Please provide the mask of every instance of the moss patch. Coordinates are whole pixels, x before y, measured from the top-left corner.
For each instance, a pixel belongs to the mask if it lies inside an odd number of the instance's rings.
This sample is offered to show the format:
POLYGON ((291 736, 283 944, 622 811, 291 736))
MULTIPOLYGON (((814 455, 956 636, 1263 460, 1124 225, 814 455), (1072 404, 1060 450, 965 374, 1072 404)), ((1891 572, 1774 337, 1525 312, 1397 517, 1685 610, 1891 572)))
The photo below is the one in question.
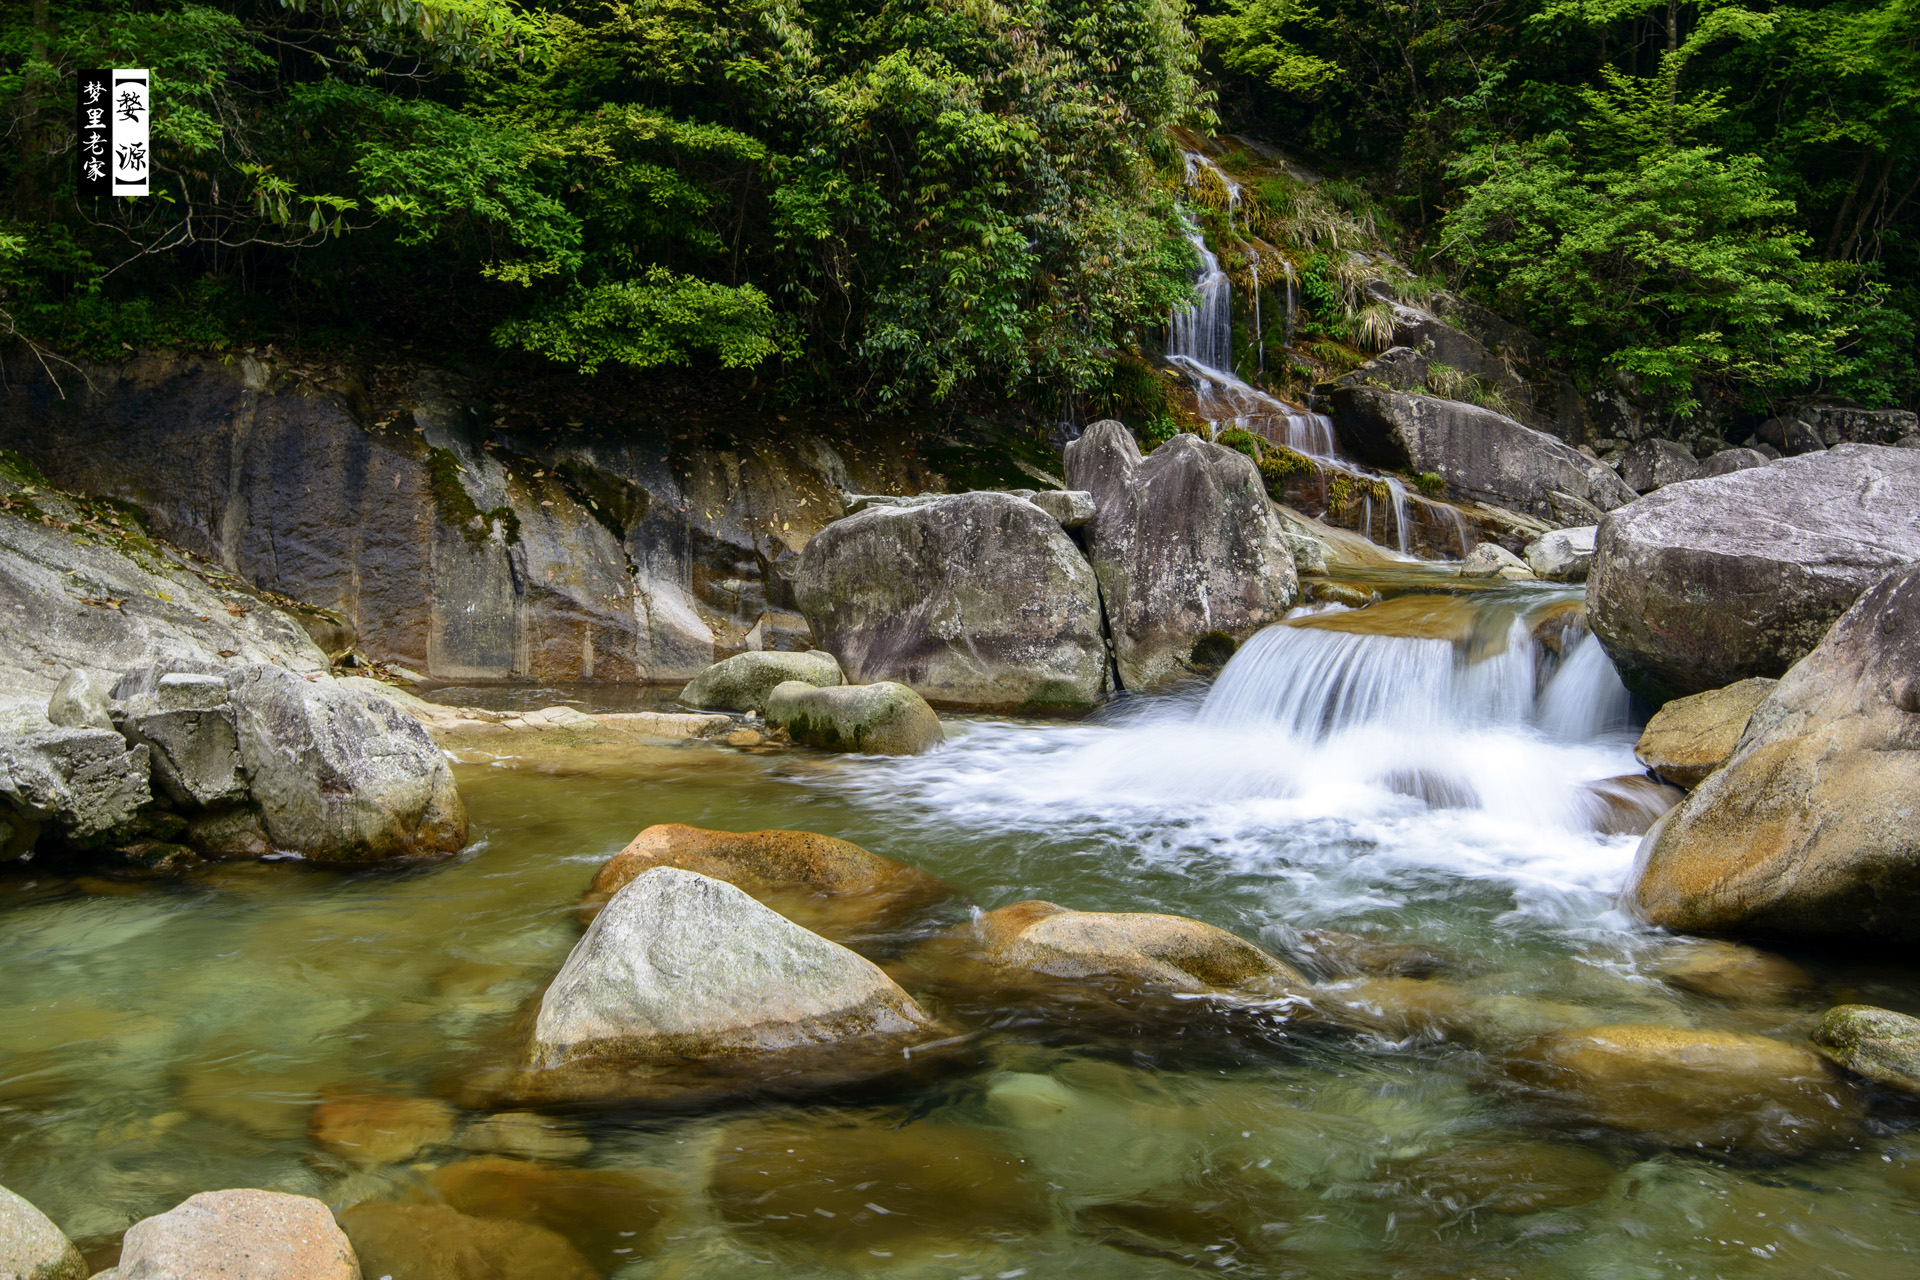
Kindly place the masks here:
POLYGON ((503 527, 505 544, 514 546, 520 539, 520 521, 510 506, 502 505, 487 511, 479 509, 459 479, 462 469, 456 455, 450 450, 435 448, 429 451, 428 462, 432 495, 437 512, 445 523, 459 530, 470 546, 477 548, 484 544, 496 525, 503 527))

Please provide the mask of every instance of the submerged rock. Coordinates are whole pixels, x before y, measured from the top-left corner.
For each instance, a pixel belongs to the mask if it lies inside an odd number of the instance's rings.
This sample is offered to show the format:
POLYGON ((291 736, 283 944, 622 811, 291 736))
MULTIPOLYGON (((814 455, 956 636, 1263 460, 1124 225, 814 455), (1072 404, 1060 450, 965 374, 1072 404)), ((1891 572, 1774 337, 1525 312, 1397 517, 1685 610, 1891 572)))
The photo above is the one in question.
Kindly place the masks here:
POLYGON ((451 1209, 474 1217, 523 1223, 560 1235, 601 1272, 612 1273, 644 1256, 656 1245, 659 1232, 685 1195, 664 1172, 646 1169, 581 1169, 532 1164, 522 1160, 486 1157, 461 1161, 433 1171, 428 1177, 433 1190, 451 1209))
POLYGON ((249 666, 231 674, 228 679, 242 762, 273 847, 319 861, 360 861, 455 852, 465 844, 468 822, 446 759, 425 728, 392 701, 325 681, 308 681, 277 667, 249 666))
POLYGON ((1549 493, 1558 492, 1605 512, 1633 501, 1634 494, 1611 469, 1554 438, 1492 410, 1469 404, 1371 386, 1340 387, 1331 398, 1331 408, 1341 441, 1357 459, 1384 470, 1436 473, 1446 481, 1448 494, 1552 519, 1557 518, 1549 493))
POLYGON ((8 1280, 86 1280, 89 1270, 81 1254, 56 1225, 29 1202, 7 1188, 0 1186, 0 1276, 8 1280))
POLYGON ((1545 580, 1560 582, 1581 582, 1586 580, 1591 566, 1597 526, 1584 526, 1554 531, 1544 535, 1527 546, 1525 556, 1526 562, 1536 576, 1545 580))
POLYGON ((1813 987, 1813 978, 1797 964, 1777 955, 1744 945, 1717 940, 1689 939, 1676 943, 1672 950, 1655 963, 1654 971, 1668 983, 1693 993, 1734 1003, 1767 1005, 1785 1003, 1813 987))
POLYGON ((1865 1078, 1913 1093, 1920 1093, 1920 1018, 1870 1006, 1853 1004, 1832 1007, 1823 1015, 1811 1038, 1826 1056, 1865 1078))
POLYGON ((1776 677, 1807 654, 1862 593, 1892 570, 1920 558, 1920 452, 1863 445, 1843 445, 1833 450, 1660 491, 1610 515, 1600 527, 1588 589, 1593 628, 1629 683, 1659 700, 1721 687, 1749 677, 1776 677))
POLYGON ((1271 994, 1306 981, 1293 967, 1229 932, 1189 918, 1157 913, 1078 912, 1036 899, 989 911, 942 940, 942 946, 991 969, 1043 978, 1114 983, 1131 988, 1195 994, 1231 991, 1271 994))
POLYGON ((564 1236, 535 1224, 469 1216, 445 1205, 374 1202, 357 1204, 340 1214, 340 1221, 363 1262, 366 1276, 397 1280, 598 1280, 602 1275, 564 1236))
POLYGON ((1591 830, 1601 835, 1642 835, 1686 796, 1684 791, 1643 775, 1626 775, 1584 784, 1578 798, 1591 830))
POLYGON ((115 1274, 120 1280, 358 1280, 362 1274, 355 1249, 324 1203, 308 1197, 254 1189, 210 1191, 192 1196, 171 1211, 142 1220, 126 1232, 115 1274))
POLYGON ((770 727, 786 730, 794 741, 828 750, 883 755, 918 755, 943 743, 944 731, 934 710, 912 688, 894 681, 868 685, 819 688, 799 682, 788 682, 777 687, 768 695, 765 717, 770 727))
POLYGON ((1702 1028, 1626 1024, 1550 1033, 1514 1054, 1507 1063, 1510 1074, 1547 1111, 1574 1122, 1602 1125, 1659 1145, 1752 1155, 1789 1156, 1844 1140, 1856 1132, 1861 1102, 1815 1053, 1770 1038, 1702 1028))
POLYGON ((1085 558, 1054 517, 1029 502, 998 492, 973 492, 904 505, 876 506, 832 523, 812 539, 801 558, 796 588, 799 604, 815 633, 855 683, 898 681, 939 706, 1005 711, 1086 708, 1100 702, 1109 691, 1098 585, 1085 558))
POLYGON ((1326 977, 1370 976, 1428 978, 1458 970, 1462 966, 1457 958, 1442 951, 1422 944, 1398 942, 1323 929, 1301 931, 1298 941, 1291 949, 1304 963, 1308 963, 1326 977))
MULTIPOLYGON (((722 1220, 751 1238, 812 1261, 824 1255, 842 1265, 873 1265, 876 1254, 899 1263, 962 1254, 972 1260, 1011 1236, 1044 1230, 1049 1222, 1047 1187, 1028 1162, 986 1129, 921 1120, 913 1123, 860 1118, 776 1116, 743 1120, 722 1128, 715 1141, 709 1191, 722 1220)), ((949 1261, 936 1271, 952 1272, 949 1261)))
POLYGON ((533 1035, 532 1072, 524 1090, 533 1096, 662 1100, 726 1086, 676 1079, 671 1068, 690 1062, 738 1072, 731 1091, 746 1092, 793 1072, 840 1079, 877 1074, 883 1057, 894 1070, 905 1064, 902 1050, 932 1037, 934 1022, 910 997, 869 961, 788 921, 731 884, 664 865, 644 872, 611 897, 543 996, 533 1035))
POLYGON ((902 927, 934 905, 955 897, 952 887, 918 869, 872 853, 850 842, 808 832, 773 830, 739 833, 706 830, 678 824, 660 824, 647 828, 598 871, 580 909, 583 919, 590 920, 611 896, 647 870, 667 865, 730 883, 797 924, 837 941, 883 933, 902 927))
POLYGON ((739 711, 764 711, 766 698, 775 686, 792 680, 818 687, 838 686, 844 683, 839 664, 830 653, 815 650, 806 652, 752 651, 741 653, 710 666, 685 687, 679 700, 697 708, 739 711))
POLYGON ((1692 789, 1730 760, 1755 710, 1779 683, 1773 679, 1755 677, 1718 689, 1669 701, 1651 717, 1635 747, 1636 758, 1654 773, 1674 785, 1692 789))
MULTIPOLYGON (((465 1150, 519 1158, 496 1163, 511 1164, 535 1160, 556 1161, 577 1160, 592 1149, 592 1141, 565 1122, 533 1112, 503 1112, 475 1120, 460 1131, 456 1143, 465 1150)), ((470 1161, 469 1164, 484 1164, 488 1161, 470 1161)), ((481 1216, 510 1216, 497 1213, 481 1216)))
POLYGON ((1238 643, 1266 624, 1279 620, 1299 596, 1293 547, 1252 460, 1240 452, 1182 433, 1143 459, 1131 433, 1116 420, 1094 422, 1065 452, 1068 485, 1093 493, 1097 511, 1084 534, 1104 606, 1121 686, 1132 691, 1163 685, 1210 664, 1194 649, 1219 633, 1238 643))
POLYGON ((1920 668, 1920 564, 1890 575, 1860 598, 1815 650, 1792 668, 1753 713, 1733 758, 1705 780, 1643 844, 1626 901, 1649 922, 1682 931, 1903 939, 1920 938, 1920 823, 1920 668))
POLYGON ((387 1094, 332 1094, 316 1105, 309 1118, 308 1133, 318 1147, 356 1167, 375 1168, 410 1160, 429 1148, 446 1145, 454 1134, 454 1111, 446 1104, 435 1099, 387 1094))

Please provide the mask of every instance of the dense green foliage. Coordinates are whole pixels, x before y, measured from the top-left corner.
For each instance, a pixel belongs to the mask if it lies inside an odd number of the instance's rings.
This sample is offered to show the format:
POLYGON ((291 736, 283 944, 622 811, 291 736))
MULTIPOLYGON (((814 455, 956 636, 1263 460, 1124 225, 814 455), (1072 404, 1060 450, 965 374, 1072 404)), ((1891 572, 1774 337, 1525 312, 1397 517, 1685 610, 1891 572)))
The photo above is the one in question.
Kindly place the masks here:
POLYGON ((962 385, 1031 386, 1071 395, 1105 377, 1114 355, 1186 293, 1192 264, 1168 186, 1154 172, 1172 156, 1165 129, 1202 111, 1195 47, 1178 0, 923 0, 906 3, 636 0, 531 7, 506 0, 105 0, 37 0, 33 10, 9 10, 0 93, 9 111, 6 304, 20 328, 69 345, 209 337, 263 318, 312 338, 373 332, 453 343, 493 342, 579 367, 709 364, 780 369, 790 389, 942 397, 962 385), (69 112, 78 67, 143 65, 155 69, 156 199, 76 202, 69 112))
POLYGON ((1544 335, 1557 356, 1595 377, 1623 374, 1677 414, 1709 395, 1752 407, 1811 390, 1886 403, 1920 394, 1914 333, 1920 290, 1920 0, 1799 0, 1754 4, 1663 0, 1219 0, 1197 21, 1220 62, 1226 119, 1362 172, 1409 231, 1406 249, 1544 335))
POLYGON ((1593 381, 1622 377, 1678 415, 1708 398, 1753 409, 1814 391, 1886 404, 1916 397, 1915 323, 1920 307, 1920 0, 1672 0, 1203 0, 827 0, 620 0, 542 5, 502 0, 16 0, 0 18, 0 324, 66 351, 275 338, 485 349, 579 369, 685 367, 750 371, 790 399, 1022 398, 1087 411, 1125 408, 1171 431, 1164 386, 1141 360, 1192 278, 1179 201, 1216 239, 1239 237, 1228 271, 1293 279, 1300 324, 1282 338, 1325 367, 1377 347, 1391 320, 1347 251, 1381 245, 1536 329, 1557 357, 1593 381), (118 64, 155 69, 156 197, 77 201, 70 115, 76 70, 118 64), (1176 130, 1209 128, 1264 136, 1337 177, 1319 186, 1269 178, 1243 192, 1236 225, 1206 181, 1183 185, 1176 130))

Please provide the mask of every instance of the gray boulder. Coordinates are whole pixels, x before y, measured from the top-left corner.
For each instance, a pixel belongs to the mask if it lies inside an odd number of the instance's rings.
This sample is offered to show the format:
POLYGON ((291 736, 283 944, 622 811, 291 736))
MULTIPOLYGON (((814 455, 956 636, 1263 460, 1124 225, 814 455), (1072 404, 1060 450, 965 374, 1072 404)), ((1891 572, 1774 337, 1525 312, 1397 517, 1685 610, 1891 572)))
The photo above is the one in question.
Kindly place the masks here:
POLYGON ((1764 466, 1772 460, 1765 454, 1751 448, 1731 448, 1714 453, 1700 464, 1702 476, 1717 476, 1764 466))
POLYGON ((325 1203, 305 1196, 251 1189, 209 1191, 192 1196, 172 1210, 137 1222, 124 1236, 118 1268, 108 1274, 120 1280, 359 1280, 362 1271, 352 1246, 325 1203))
POLYGON ((60 727, 86 727, 109 729, 114 727, 106 698, 83 670, 69 670, 61 679, 48 701, 46 715, 49 722, 60 727))
POLYGON ((1627 903, 1650 922, 1679 931, 1878 939, 1911 942, 1920 934, 1920 718, 1920 564, 1887 575, 1849 610, 1814 651, 1794 666, 1752 713, 1730 761, 1709 776, 1643 842, 1627 903))
POLYGON ((1372 386, 1417 393, 1425 391, 1431 362, 1422 350, 1407 346, 1393 346, 1353 370, 1315 389, 1323 396, 1340 387, 1372 386))
POLYGON ((248 789, 225 678, 199 673, 166 672, 151 666, 130 674, 114 687, 119 706, 114 720, 127 741, 150 748, 153 779, 176 805, 188 809, 246 800, 248 789))
POLYGON ((7 812, 15 855, 26 850, 41 830, 67 841, 84 844, 126 826, 150 800, 148 747, 130 744, 112 730, 60 727, 17 720, 0 728, 0 812, 7 812))
POLYGON ((607 1075, 625 1073, 637 1090, 658 1082, 648 1071, 701 1062, 731 1063, 743 1070, 771 1075, 785 1055, 822 1052, 849 1059, 878 1052, 898 1060, 902 1048, 928 1037, 934 1022, 900 987, 866 959, 785 919, 731 884, 680 868, 658 867, 641 874, 616 892, 593 921, 542 998, 533 1035, 532 1072, 599 1075, 598 1085, 575 1081, 583 1093, 619 1088, 607 1075))
POLYGON ((1368 386, 1339 387, 1329 399, 1340 441, 1356 459, 1383 470, 1437 473, 1445 480, 1449 495, 1514 509, 1546 519, 1555 515, 1549 493, 1556 491, 1607 512, 1632 501, 1634 494, 1609 467, 1554 438, 1499 413, 1470 404, 1368 386))
POLYGON ((1182 433, 1143 459, 1131 433, 1117 420, 1096 422, 1064 451, 1068 485, 1092 492, 1097 510, 1084 535, 1105 608, 1121 685, 1136 690, 1162 685, 1216 661, 1222 634, 1236 643, 1283 616, 1299 595, 1294 551, 1252 459, 1237 451, 1182 433))
POLYGON ((1920 455, 1910 450, 1843 444, 1832 450, 1662 490, 1610 515, 1600 526, 1589 584, 1591 624, 1629 684, 1656 701, 1719 687, 1753 676, 1778 676, 1813 648, 1862 592, 1894 569, 1920 557, 1920 455))
POLYGON ((1526 547, 1526 562, 1536 576, 1549 581, 1566 582, 1586 581, 1594 552, 1597 525, 1558 530, 1544 535, 1526 547))
POLYGON ((1495 543, 1485 542, 1474 548, 1463 560, 1458 571, 1462 577, 1478 578, 1497 577, 1510 580, 1532 579, 1535 575, 1527 562, 1495 543))
POLYGON ((1754 439, 1763 445, 1770 446, 1785 456, 1797 456, 1820 451, 1828 446, 1814 426, 1796 417, 1783 417, 1766 420, 1755 432, 1754 439))
POLYGON ((274 666, 249 666, 232 673, 228 680, 239 753, 273 847, 319 861, 358 861, 455 852, 464 845, 468 822, 446 760, 424 726, 393 701, 323 679, 310 681, 274 666))
POLYGON ((1077 529, 1088 523, 1096 512, 1092 494, 1081 490, 1044 490, 1023 496, 1051 516, 1065 529, 1077 529))
POLYGON ((997 492, 974 492, 907 504, 874 506, 828 525, 807 544, 797 576, 797 601, 814 633, 855 684, 896 680, 941 706, 1003 711, 1084 708, 1096 704, 1110 692, 1098 589, 1092 569, 1056 519, 1030 502, 997 492))
POLYGON ((28 1201, 0 1185, 0 1280, 84 1280, 90 1273, 81 1254, 56 1225, 28 1201))
POLYGON ((1824 1014, 1812 1035, 1813 1043, 1827 1056, 1860 1076, 1913 1093, 1920 1093, 1920 1018, 1871 1006, 1852 1004, 1833 1007, 1824 1014))
POLYGON ((844 682, 839 664, 830 653, 816 650, 804 652, 748 651, 709 666, 682 690, 680 701, 690 706, 706 709, 763 712, 768 693, 779 684, 795 680, 816 687, 838 686, 844 682))
POLYGON ((1908 410, 1871 410, 1847 406, 1811 406, 1802 410, 1799 416, 1811 426, 1825 445, 1830 447, 1845 443, 1896 444, 1920 432, 1920 415, 1908 410))
POLYGON ((1629 445, 1619 465, 1620 478, 1637 493, 1645 494, 1669 485, 1699 478, 1704 473, 1701 465, 1684 446, 1674 441, 1657 438, 1647 438, 1629 445))
POLYGON ((777 686, 767 697, 765 712, 768 727, 785 730, 794 741, 828 750, 883 755, 918 755, 943 743, 945 733, 933 708, 912 689, 896 682, 820 688, 797 681, 777 686))

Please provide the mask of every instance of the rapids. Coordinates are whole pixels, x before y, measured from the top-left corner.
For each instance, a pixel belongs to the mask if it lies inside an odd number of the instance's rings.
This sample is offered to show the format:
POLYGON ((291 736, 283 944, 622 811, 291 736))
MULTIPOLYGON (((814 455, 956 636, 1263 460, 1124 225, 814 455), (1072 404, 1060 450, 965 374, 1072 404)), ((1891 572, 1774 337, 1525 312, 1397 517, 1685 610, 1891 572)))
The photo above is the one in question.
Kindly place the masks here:
MULTIPOLYGON (((1305 931, 1330 928, 1443 956, 1449 980, 1503 1008, 1560 1010, 1593 1023, 1646 1021, 1795 1036, 1837 995, 1908 1009, 1920 1002, 1915 971, 1806 955, 1817 989, 1783 1003, 1718 1001, 1669 986, 1655 969, 1676 944, 1636 926, 1612 905, 1637 842, 1590 831, 1578 799, 1587 783, 1633 771, 1634 712, 1599 646, 1554 622, 1577 591, 1518 586, 1385 608, 1305 614, 1254 636, 1211 686, 1131 698, 1081 722, 953 716, 945 750, 902 761, 688 743, 609 753, 565 748, 462 752, 457 772, 478 840, 461 858, 422 867, 346 871, 282 862, 217 865, 175 882, 18 874, 0 882, 0 1181, 44 1207, 106 1265, 125 1226, 204 1188, 257 1185, 351 1202, 440 1198, 456 1176, 477 1177, 469 1128, 399 1164, 358 1168, 308 1135, 312 1103, 338 1089, 444 1095, 552 976, 579 933, 572 908, 595 867, 650 822, 824 831, 930 870, 989 908, 1036 896, 1081 909, 1174 911, 1229 928, 1282 954, 1311 957, 1305 931)), ((598 1190, 562 1218, 599 1275, 653 1277, 1176 1277, 1204 1271, 1317 1280, 1486 1276, 1530 1280, 1910 1276, 1920 1249, 1920 1140, 1912 1113, 1887 1108, 1847 1143, 1773 1164, 1639 1144, 1602 1131, 1544 1125, 1495 1086, 1499 1071, 1481 1051, 1429 1037, 1311 1033, 1280 1017, 1214 1029, 1080 1026, 1062 1019, 950 1009, 979 1039, 977 1066, 914 1091, 681 1116, 587 1113, 549 1118, 570 1136, 546 1163, 505 1167, 527 1187, 593 1170, 598 1190)), ((501 700, 597 703, 618 689, 500 690, 501 700)))

